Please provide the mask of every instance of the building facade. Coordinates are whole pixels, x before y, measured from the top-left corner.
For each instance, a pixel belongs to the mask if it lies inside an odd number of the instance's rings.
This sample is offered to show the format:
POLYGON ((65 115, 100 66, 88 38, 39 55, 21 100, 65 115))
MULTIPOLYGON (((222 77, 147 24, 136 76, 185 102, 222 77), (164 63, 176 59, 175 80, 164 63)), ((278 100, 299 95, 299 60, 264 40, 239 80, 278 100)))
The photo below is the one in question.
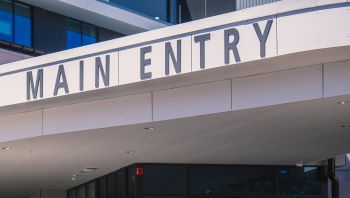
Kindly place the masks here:
POLYGON ((349 133, 350 96, 349 29, 345 22, 350 18, 350 3, 345 0, 303 0, 299 1, 285 0, 157 0, 151 1, 141 0, 55 0, 49 1, 27 0, 0 0, 0 115, 0 197, 19 198, 168 198, 226 198, 231 197, 268 198, 344 198, 349 197, 349 133))

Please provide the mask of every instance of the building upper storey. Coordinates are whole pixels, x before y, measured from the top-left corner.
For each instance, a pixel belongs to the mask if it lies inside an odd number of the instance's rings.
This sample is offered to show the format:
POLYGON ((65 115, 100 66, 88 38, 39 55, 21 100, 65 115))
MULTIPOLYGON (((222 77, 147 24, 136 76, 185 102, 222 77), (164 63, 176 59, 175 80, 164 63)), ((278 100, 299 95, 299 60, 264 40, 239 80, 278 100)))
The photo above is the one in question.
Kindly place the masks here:
POLYGON ((55 52, 120 37, 126 35, 142 32, 167 26, 165 23, 136 14, 127 10, 108 5, 104 3, 93 0, 85 0, 67 1, 63 0, 47 1, 25 0, 20 1, 16 0, 0 0, 0 47, 2 50, 0 53, 0 64, 22 59, 24 54, 32 56, 55 52))
POLYGON ((111 5, 129 10, 154 19, 169 23, 174 24, 182 23, 204 18, 247 8, 261 5, 278 1, 280 0, 276 0, 209 0, 151 0, 151 4, 149 0, 97 0, 111 5))
MULTIPOLYGON (((245 8, 277 1, 278 0, 220 0, 222 1, 208 0, 191 1, 189 0, 154 0, 151 2, 144 0, 62 0, 49 1, 31 0, 0 0, 0 42, 1 48, 8 49, 22 53, 32 55, 38 55, 55 52, 124 36, 149 30, 165 27, 169 25, 187 22, 203 18, 238 10, 245 8)), ((12 59, 3 59, 3 63, 12 61, 12 59)))

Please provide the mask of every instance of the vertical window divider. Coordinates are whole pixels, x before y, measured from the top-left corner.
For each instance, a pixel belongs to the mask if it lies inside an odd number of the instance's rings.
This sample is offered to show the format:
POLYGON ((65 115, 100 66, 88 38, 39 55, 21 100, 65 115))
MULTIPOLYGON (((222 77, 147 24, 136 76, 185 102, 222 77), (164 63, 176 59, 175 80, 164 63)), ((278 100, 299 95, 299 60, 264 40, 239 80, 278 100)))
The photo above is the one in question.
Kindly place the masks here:
POLYGON ((11 27, 12 33, 11 38, 12 36, 12 43, 16 43, 15 40, 15 1, 13 0, 11 0, 12 11, 11 15, 12 13, 12 23, 11 27))
POLYGON ((190 165, 186 165, 186 181, 187 183, 186 188, 187 186, 186 193, 186 197, 189 198, 190 198, 190 187, 191 189, 190 182, 190 165))
POLYGON ((83 197, 87 198, 88 194, 88 190, 89 186, 88 187, 89 183, 86 183, 85 186, 85 196, 83 197))
POLYGON ((31 28, 30 35, 31 33, 31 38, 30 47, 34 49, 34 20, 35 22, 34 17, 34 12, 31 6, 29 8, 30 10, 31 24, 30 23, 31 28))
POLYGON ((83 23, 84 22, 80 21, 80 46, 83 46, 83 23))

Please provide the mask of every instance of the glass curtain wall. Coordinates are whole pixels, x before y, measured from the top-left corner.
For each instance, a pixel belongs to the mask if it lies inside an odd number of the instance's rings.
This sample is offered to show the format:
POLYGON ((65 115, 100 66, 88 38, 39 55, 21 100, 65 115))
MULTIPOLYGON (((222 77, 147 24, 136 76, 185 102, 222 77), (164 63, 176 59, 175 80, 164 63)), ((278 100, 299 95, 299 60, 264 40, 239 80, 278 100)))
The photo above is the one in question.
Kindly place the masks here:
POLYGON ((286 166, 220 165, 188 165, 166 164, 136 164, 122 169, 87 183, 71 189, 68 192, 68 198, 243 198, 247 197, 252 198, 326 198, 328 193, 326 167, 304 167, 286 166))
POLYGON ((168 22, 169 20, 168 16, 167 15, 167 8, 169 1, 165 0, 151 0, 153 1, 145 0, 109 0, 110 3, 113 3, 133 11, 135 11, 142 14, 152 18, 168 22))
POLYGON ((31 8, 27 5, 21 3, 8 0, 0 0, 0 39, 11 43, 15 43, 22 46, 31 47, 32 45, 32 27, 31 12, 31 8))
POLYGON ((151 0, 99 0, 99 1, 108 3, 112 5, 118 6, 151 18, 174 24, 182 23, 200 19, 213 16, 247 8, 275 2, 280 0, 151 0))
POLYGON ((261 5, 275 2, 279 1, 281 0, 237 0, 237 10, 239 10, 243 9, 257 6, 261 5))
POLYGON ((219 0, 221 1, 213 0, 177 0, 177 7, 178 23, 182 23, 200 19, 217 15, 235 11, 236 9, 236 0, 219 0))
POLYGON ((97 41, 97 30, 96 26, 89 24, 76 20, 69 18, 67 20, 66 41, 66 48, 68 49, 77 47, 94 43, 98 42, 97 41))
POLYGON ((13 6, 11 1, 7 0, 0 0, 0 39, 3 40, 10 42, 13 42, 13 6))

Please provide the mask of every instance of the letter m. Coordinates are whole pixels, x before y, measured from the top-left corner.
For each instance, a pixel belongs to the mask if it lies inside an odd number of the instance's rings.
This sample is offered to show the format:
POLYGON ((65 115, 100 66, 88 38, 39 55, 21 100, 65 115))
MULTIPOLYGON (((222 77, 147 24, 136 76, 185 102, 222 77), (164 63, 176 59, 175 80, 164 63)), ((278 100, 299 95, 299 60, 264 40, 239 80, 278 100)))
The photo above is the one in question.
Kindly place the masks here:
POLYGON ((43 98, 43 69, 39 69, 36 76, 35 84, 34 85, 33 75, 32 71, 27 72, 27 100, 30 100, 31 98, 31 94, 33 99, 37 99, 38 92, 40 91, 40 98, 43 98))

